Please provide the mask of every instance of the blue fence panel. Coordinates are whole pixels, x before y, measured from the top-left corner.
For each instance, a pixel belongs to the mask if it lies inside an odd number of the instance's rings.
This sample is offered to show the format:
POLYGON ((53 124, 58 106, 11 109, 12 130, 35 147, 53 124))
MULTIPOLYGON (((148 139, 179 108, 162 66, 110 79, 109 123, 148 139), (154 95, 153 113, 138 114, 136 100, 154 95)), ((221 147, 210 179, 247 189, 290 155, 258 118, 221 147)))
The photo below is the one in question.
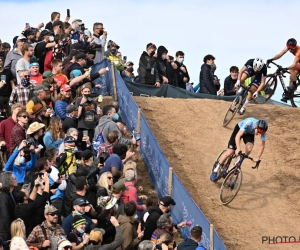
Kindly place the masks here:
MULTIPOLYGON (((177 223, 184 221, 192 221, 192 227, 186 227, 180 230, 182 235, 185 239, 190 237, 190 229, 194 226, 198 225, 202 227, 203 231, 202 239, 200 243, 202 245, 208 249, 210 248, 210 224, 206 217, 195 203, 175 173, 173 171, 172 178, 172 198, 175 200, 176 204, 172 209, 171 214, 173 219, 177 223)), ((226 249, 223 243, 214 229, 214 250, 221 250, 226 249)))
POLYGON ((169 165, 168 161, 167 161, 154 136, 150 129, 149 125, 147 123, 145 118, 142 113, 141 118, 141 141, 140 152, 148 168, 149 175, 152 183, 155 189, 160 197, 166 196, 168 193, 169 165))
POLYGON ((109 72, 106 74, 101 75, 100 77, 94 80, 93 79, 94 84, 101 84, 101 85, 103 89, 101 91, 103 96, 104 95, 112 95, 113 93, 113 89, 111 73, 111 64, 109 60, 105 59, 100 62, 92 66, 91 73, 92 74, 97 73, 100 69, 108 67, 109 68, 109 72))

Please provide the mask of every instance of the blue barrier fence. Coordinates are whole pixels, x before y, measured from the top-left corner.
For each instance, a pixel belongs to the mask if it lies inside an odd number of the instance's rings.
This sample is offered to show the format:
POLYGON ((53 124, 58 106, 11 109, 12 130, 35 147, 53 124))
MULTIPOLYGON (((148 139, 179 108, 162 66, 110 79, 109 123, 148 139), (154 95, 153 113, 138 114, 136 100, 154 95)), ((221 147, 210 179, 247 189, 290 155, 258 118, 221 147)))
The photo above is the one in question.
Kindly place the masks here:
MULTIPOLYGON (((149 176, 154 187, 160 197, 167 195, 168 193, 169 170, 170 166, 155 138, 143 114, 141 114, 140 128, 141 132, 141 143, 140 152, 148 168, 149 176)), ((176 223, 180 222, 184 220, 192 222, 192 226, 200 225, 203 230, 203 235, 201 243, 204 246, 208 249, 210 248, 210 224, 206 217, 195 203, 175 173, 173 171, 172 176, 172 198, 178 203, 172 208, 171 215, 176 223)), ((126 123, 130 129, 138 127, 137 126, 138 107, 118 72, 114 67, 115 72, 118 97, 118 101, 120 105, 122 118, 126 123)), ((214 250, 221 250, 226 249, 220 238, 214 229, 214 250)), ((181 230, 182 236, 186 239, 190 237, 190 231, 191 227, 186 227, 181 230)))

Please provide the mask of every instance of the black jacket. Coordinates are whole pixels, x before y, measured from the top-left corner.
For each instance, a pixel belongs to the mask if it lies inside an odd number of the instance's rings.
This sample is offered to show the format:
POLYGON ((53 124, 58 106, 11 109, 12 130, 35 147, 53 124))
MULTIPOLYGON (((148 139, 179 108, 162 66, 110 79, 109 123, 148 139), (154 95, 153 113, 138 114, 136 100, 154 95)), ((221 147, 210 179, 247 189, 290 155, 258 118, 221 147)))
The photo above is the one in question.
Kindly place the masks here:
POLYGON ((237 79, 232 79, 231 75, 230 74, 229 76, 225 78, 224 83, 224 95, 227 96, 236 95, 236 92, 234 91, 234 87, 237 81, 237 79))
POLYGON ((4 192, 0 192, 0 237, 2 237, 4 241, 5 240, 9 240, 11 239, 10 232, 10 226, 13 220, 14 220, 14 216, 15 204, 9 193, 4 192))
POLYGON ((63 133, 67 133, 67 130, 70 128, 77 128, 78 122, 76 118, 72 118, 67 116, 63 122, 62 126, 62 130, 65 132, 63 133))
POLYGON ((200 93, 210 94, 212 95, 216 95, 216 91, 214 83, 214 78, 213 74, 211 70, 211 66, 207 64, 203 64, 201 67, 200 75, 199 79, 200 85, 200 93))
POLYGON ((158 205, 157 205, 154 207, 149 209, 149 215, 147 219, 145 224, 144 235, 143 240, 150 240, 153 232, 154 232, 157 227, 157 222, 160 217, 163 213, 161 209, 160 209, 158 205))
POLYGON ((184 64, 180 64, 180 63, 176 61, 174 62, 177 66, 177 69, 175 70, 177 78, 178 83, 178 87, 185 89, 186 89, 186 84, 183 80, 184 76, 185 77, 189 80, 187 82, 191 81, 190 80, 190 79, 186 66, 184 64), (186 73, 183 72, 180 68, 180 67, 184 67, 186 71, 186 73))
POLYGON ((140 82, 142 84, 153 85, 157 82, 159 82, 159 78, 157 70, 156 62, 156 58, 155 57, 151 57, 145 52, 144 51, 140 58, 139 65, 140 74, 139 72, 140 82))
POLYGON ((182 242, 177 246, 177 250, 194 250, 199 246, 198 243, 191 239, 188 239, 182 242))
POLYGON ((74 197, 76 194, 76 188, 75 186, 76 178, 74 174, 71 174, 68 179, 64 197, 63 200, 62 210, 61 213, 64 216, 62 217, 66 217, 72 212, 73 206, 72 202, 73 202, 74 197))
POLYGON ((86 72, 85 71, 84 69, 79 63, 75 62, 68 68, 67 72, 67 76, 69 80, 70 78, 70 74, 72 71, 76 69, 81 71, 82 75, 86 72))

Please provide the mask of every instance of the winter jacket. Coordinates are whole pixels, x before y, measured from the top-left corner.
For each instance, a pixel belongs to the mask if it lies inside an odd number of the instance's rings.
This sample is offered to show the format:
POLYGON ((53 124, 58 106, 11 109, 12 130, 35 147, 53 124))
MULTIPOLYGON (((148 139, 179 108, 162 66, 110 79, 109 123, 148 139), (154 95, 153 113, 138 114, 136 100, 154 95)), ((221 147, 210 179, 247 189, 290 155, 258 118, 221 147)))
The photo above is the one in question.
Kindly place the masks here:
POLYGON ((113 242, 109 244, 99 245, 89 245, 83 249, 87 250, 115 250, 120 246, 122 245, 123 241, 123 237, 122 232, 120 226, 117 226, 116 229, 116 234, 115 238, 113 242))
POLYGON ((3 240, 9 240, 11 239, 10 232, 10 226, 13 220, 14 220, 14 216, 15 204, 11 194, 1 191, 0 194, 0 220, 0 238, 1 236, 3 240))
POLYGON ((0 124, 0 141, 5 141, 5 142, 7 146, 9 145, 11 132, 16 123, 12 118, 12 117, 7 118, 9 119, 3 120, 0 124))
MULTIPOLYGON (((197 250, 195 249, 199 246, 198 243, 191 239, 188 239, 182 242, 177 246, 177 250, 197 250)), ((205 249, 204 247, 203 250, 205 249)))
POLYGON ((201 67, 200 75, 199 79, 200 83, 200 93, 210 94, 212 95, 216 95, 216 90, 214 84, 214 78, 213 74, 211 70, 211 65, 205 64, 204 63, 201 67))
POLYGON ((126 216, 124 215, 120 215, 118 219, 120 227, 121 228, 124 240, 122 245, 117 249, 120 250, 132 250, 137 249, 137 245, 139 244, 140 240, 139 238, 138 240, 138 236, 136 228, 134 224, 134 219, 131 217, 126 216))
POLYGON ((150 208, 148 212, 149 214, 148 218, 147 219, 145 224, 144 235, 143 240, 151 240, 151 237, 153 233, 157 227, 157 222, 160 217, 163 213, 161 209, 160 209, 158 205, 157 205, 152 208, 150 208))
POLYGON ((144 51, 140 57, 139 66, 140 74, 139 72, 140 82, 142 84, 153 85, 157 82, 159 82, 159 77, 157 69, 156 60, 156 58, 155 57, 151 57, 144 51))
POLYGON ((235 85, 237 81, 237 79, 232 79, 231 75, 229 75, 229 76, 225 78, 224 83, 224 95, 227 96, 236 95, 236 92, 234 90, 235 85))
POLYGON ((76 179, 75 174, 71 174, 68 179, 66 188, 63 200, 63 204, 61 214, 64 216, 62 217, 66 217, 72 212, 73 206, 72 201, 73 203, 73 199, 76 194, 76 189, 75 185, 76 179))
POLYGON ((97 126, 95 130, 94 137, 94 139, 96 139, 100 132, 101 131, 102 131, 102 135, 105 143, 106 141, 107 143, 107 135, 112 131, 118 131, 119 137, 119 143, 123 143, 128 145, 132 144, 132 141, 129 139, 122 138, 122 134, 119 129, 117 125, 109 116, 105 115, 101 117, 97 126))
POLYGON ((5 58, 4 68, 10 69, 12 74, 16 79, 16 65, 18 60, 22 58, 22 55, 18 52, 16 48, 7 53, 6 60, 5 58))
POLYGON ((77 118, 73 117, 69 116, 71 115, 66 114, 66 116, 63 122, 62 127, 63 130, 66 135, 68 129, 71 128, 77 128, 78 125, 77 118))
POLYGON ((110 54, 107 58, 111 61, 114 62, 115 65, 118 71, 121 72, 124 70, 124 66, 121 59, 118 57, 110 54))
POLYGON ((177 66, 177 69, 175 71, 177 77, 178 87, 185 89, 186 89, 186 84, 183 80, 185 76, 188 80, 187 82, 191 81, 190 80, 190 79, 186 66, 184 64, 180 64, 180 63, 176 61, 174 62, 177 66), (180 67, 184 67, 186 71, 186 73, 183 72, 180 68, 180 67))
POLYGON ((95 47, 96 52, 95 56, 94 61, 95 64, 101 62, 104 58, 105 46, 107 37, 103 35, 102 36, 98 36, 94 34, 93 33, 93 37, 94 39, 92 43, 93 44, 97 47, 95 47))
POLYGON ((67 98, 63 100, 57 100, 55 103, 55 114, 59 117, 60 117, 62 121, 64 121, 66 117, 66 109, 69 104, 69 100, 67 98))
POLYGON ((14 174, 16 178, 18 183, 24 183, 24 180, 27 172, 36 165, 37 159, 36 154, 31 154, 31 161, 25 163, 20 165, 15 165, 14 162, 18 155, 20 151, 17 148, 11 155, 6 163, 4 167, 5 171, 10 171, 14 174))
POLYGON ((137 190, 135 186, 130 182, 125 181, 124 185, 129 189, 124 191, 123 190, 122 198, 125 204, 129 202, 130 201, 134 201, 136 204, 136 209, 139 211, 143 211, 144 209, 144 207, 143 206, 138 204, 137 194, 137 190))

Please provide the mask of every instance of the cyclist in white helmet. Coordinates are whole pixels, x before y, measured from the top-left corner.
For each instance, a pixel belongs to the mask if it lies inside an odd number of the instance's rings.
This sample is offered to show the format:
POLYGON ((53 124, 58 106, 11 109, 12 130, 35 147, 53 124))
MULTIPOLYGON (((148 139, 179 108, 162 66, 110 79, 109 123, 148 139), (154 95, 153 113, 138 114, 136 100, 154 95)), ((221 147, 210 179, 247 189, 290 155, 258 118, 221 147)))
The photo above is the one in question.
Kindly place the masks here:
POLYGON ((250 77, 255 76, 252 82, 251 81, 251 86, 250 91, 245 102, 243 106, 240 110, 240 115, 243 115, 249 102, 252 98, 257 98, 258 94, 263 88, 264 87, 267 74, 267 67, 261 58, 257 57, 257 58, 248 60, 240 71, 239 73, 237 82, 235 86, 239 88, 240 84, 244 84, 245 80, 250 77))

